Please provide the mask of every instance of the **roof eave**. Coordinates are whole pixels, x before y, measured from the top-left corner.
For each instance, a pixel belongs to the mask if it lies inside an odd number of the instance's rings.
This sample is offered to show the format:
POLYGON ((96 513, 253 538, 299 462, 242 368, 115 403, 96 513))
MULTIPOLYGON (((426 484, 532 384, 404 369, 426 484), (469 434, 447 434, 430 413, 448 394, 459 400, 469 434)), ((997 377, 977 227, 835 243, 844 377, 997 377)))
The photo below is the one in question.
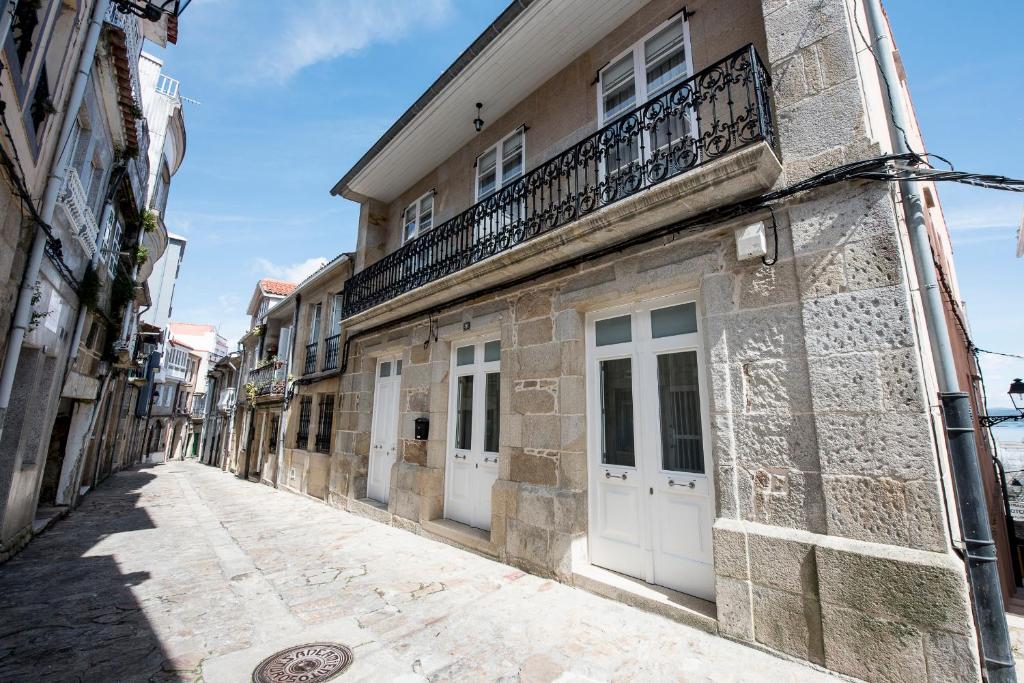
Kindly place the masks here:
POLYGON ((457 79, 476 58, 537 0, 514 0, 508 6, 446 70, 427 89, 374 144, 336 184, 331 190, 331 196, 341 196, 358 202, 361 195, 351 192, 348 185, 399 133, 449 85, 457 79))

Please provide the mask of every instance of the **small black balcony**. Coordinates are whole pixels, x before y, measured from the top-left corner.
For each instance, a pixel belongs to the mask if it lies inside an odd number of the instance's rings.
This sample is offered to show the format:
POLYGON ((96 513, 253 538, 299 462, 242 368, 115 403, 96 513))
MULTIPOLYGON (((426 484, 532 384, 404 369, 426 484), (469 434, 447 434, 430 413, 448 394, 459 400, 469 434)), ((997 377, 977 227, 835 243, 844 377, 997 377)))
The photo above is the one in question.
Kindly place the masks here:
POLYGON ((774 147, 775 140, 770 107, 770 77, 752 45, 748 45, 629 112, 453 218, 409 242, 353 276, 346 284, 344 308, 346 318, 510 249, 522 243, 737 150, 764 141, 774 147))
POLYGON ((338 365, 339 351, 341 334, 337 334, 326 338, 324 345, 324 353, 323 370, 325 371, 337 369, 338 365))
POLYGON ((283 395, 286 383, 285 365, 284 361, 272 360, 252 370, 249 374, 249 381, 255 386, 255 396, 278 395, 283 395))
POLYGON ((306 375, 313 374, 317 369, 317 359, 318 343, 314 341, 313 343, 307 344, 305 348, 305 356, 303 370, 303 374, 306 375))

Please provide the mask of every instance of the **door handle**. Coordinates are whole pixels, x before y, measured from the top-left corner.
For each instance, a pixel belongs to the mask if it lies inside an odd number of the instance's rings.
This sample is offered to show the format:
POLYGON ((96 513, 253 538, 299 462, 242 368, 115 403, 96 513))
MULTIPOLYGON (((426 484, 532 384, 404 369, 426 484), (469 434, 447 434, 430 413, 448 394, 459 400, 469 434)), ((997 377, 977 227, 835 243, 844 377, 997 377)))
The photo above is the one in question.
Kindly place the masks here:
POLYGON ((498 461, 498 457, 491 458, 487 457, 483 457, 483 462, 488 463, 488 462, 493 463, 497 463, 498 461))
POLYGON ((627 473, 623 473, 620 475, 613 475, 608 471, 606 469, 605 475, 606 479, 615 478, 619 478, 623 480, 623 481, 627 480, 627 473))
POLYGON ((453 457, 457 459, 461 459, 465 460, 467 456, 463 455, 455 454, 454 455, 453 457))
POLYGON ((681 486, 686 486, 691 489, 695 489, 695 482, 696 481, 692 480, 687 483, 677 483, 673 480, 671 478, 668 482, 670 487, 681 486))

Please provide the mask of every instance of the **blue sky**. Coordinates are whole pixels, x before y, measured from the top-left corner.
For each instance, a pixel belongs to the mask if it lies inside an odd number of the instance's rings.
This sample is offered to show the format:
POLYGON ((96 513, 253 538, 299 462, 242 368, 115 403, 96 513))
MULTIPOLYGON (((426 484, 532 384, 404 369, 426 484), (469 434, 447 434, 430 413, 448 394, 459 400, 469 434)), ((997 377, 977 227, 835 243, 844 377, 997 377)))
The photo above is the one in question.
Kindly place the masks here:
MULTIPOLYGON (((195 0, 182 18, 179 45, 156 53, 166 60, 165 72, 182 81, 182 93, 202 104, 185 103, 188 141, 186 161, 172 183, 167 220, 169 228, 190 240, 173 302, 175 320, 214 323, 232 341, 248 326, 244 311, 257 278, 267 276, 293 280, 307 275, 325 259, 355 247, 358 206, 328 194, 333 184, 432 81, 506 6, 506 0, 288 0, 195 0)), ((1024 90, 1021 86, 1019 26, 1024 25, 1024 3, 1005 1, 975 4, 970 11, 937 11, 929 0, 888 0, 887 5, 908 74, 917 112, 930 150, 949 158, 961 169, 1024 177, 1024 90)), ((1024 206, 1024 196, 948 185, 940 186, 940 197, 952 232, 961 290, 968 304, 973 336, 980 347, 1012 353, 1024 352, 1024 323, 1016 300, 1024 270, 1024 260, 1014 259, 1015 230, 1024 206)), ((992 405, 1006 405, 1005 389, 1012 377, 1024 375, 1024 361, 988 356, 982 359, 992 405)))

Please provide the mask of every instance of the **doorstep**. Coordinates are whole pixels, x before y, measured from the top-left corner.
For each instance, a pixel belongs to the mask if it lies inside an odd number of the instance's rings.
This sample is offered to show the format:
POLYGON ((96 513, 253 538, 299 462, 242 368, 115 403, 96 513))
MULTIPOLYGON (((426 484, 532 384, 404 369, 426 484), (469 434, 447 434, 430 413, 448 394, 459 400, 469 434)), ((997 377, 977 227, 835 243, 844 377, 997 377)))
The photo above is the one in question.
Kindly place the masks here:
POLYGON ((67 514, 68 510, 68 506, 60 506, 42 507, 37 509, 36 513, 33 520, 32 529, 33 535, 38 535, 54 524, 58 520, 67 514))
POLYGON ((491 558, 498 558, 498 547, 490 540, 490 532, 448 519, 441 518, 422 522, 421 525, 424 535, 456 546, 491 558))
POLYGON ((714 603, 661 586, 649 584, 641 580, 591 565, 584 565, 573 572, 573 582, 576 587, 606 598, 654 613, 712 634, 718 635, 717 609, 714 603))
POLYGON ((392 521, 391 515, 386 504, 370 498, 351 499, 347 509, 353 513, 380 523, 391 525, 392 521))

